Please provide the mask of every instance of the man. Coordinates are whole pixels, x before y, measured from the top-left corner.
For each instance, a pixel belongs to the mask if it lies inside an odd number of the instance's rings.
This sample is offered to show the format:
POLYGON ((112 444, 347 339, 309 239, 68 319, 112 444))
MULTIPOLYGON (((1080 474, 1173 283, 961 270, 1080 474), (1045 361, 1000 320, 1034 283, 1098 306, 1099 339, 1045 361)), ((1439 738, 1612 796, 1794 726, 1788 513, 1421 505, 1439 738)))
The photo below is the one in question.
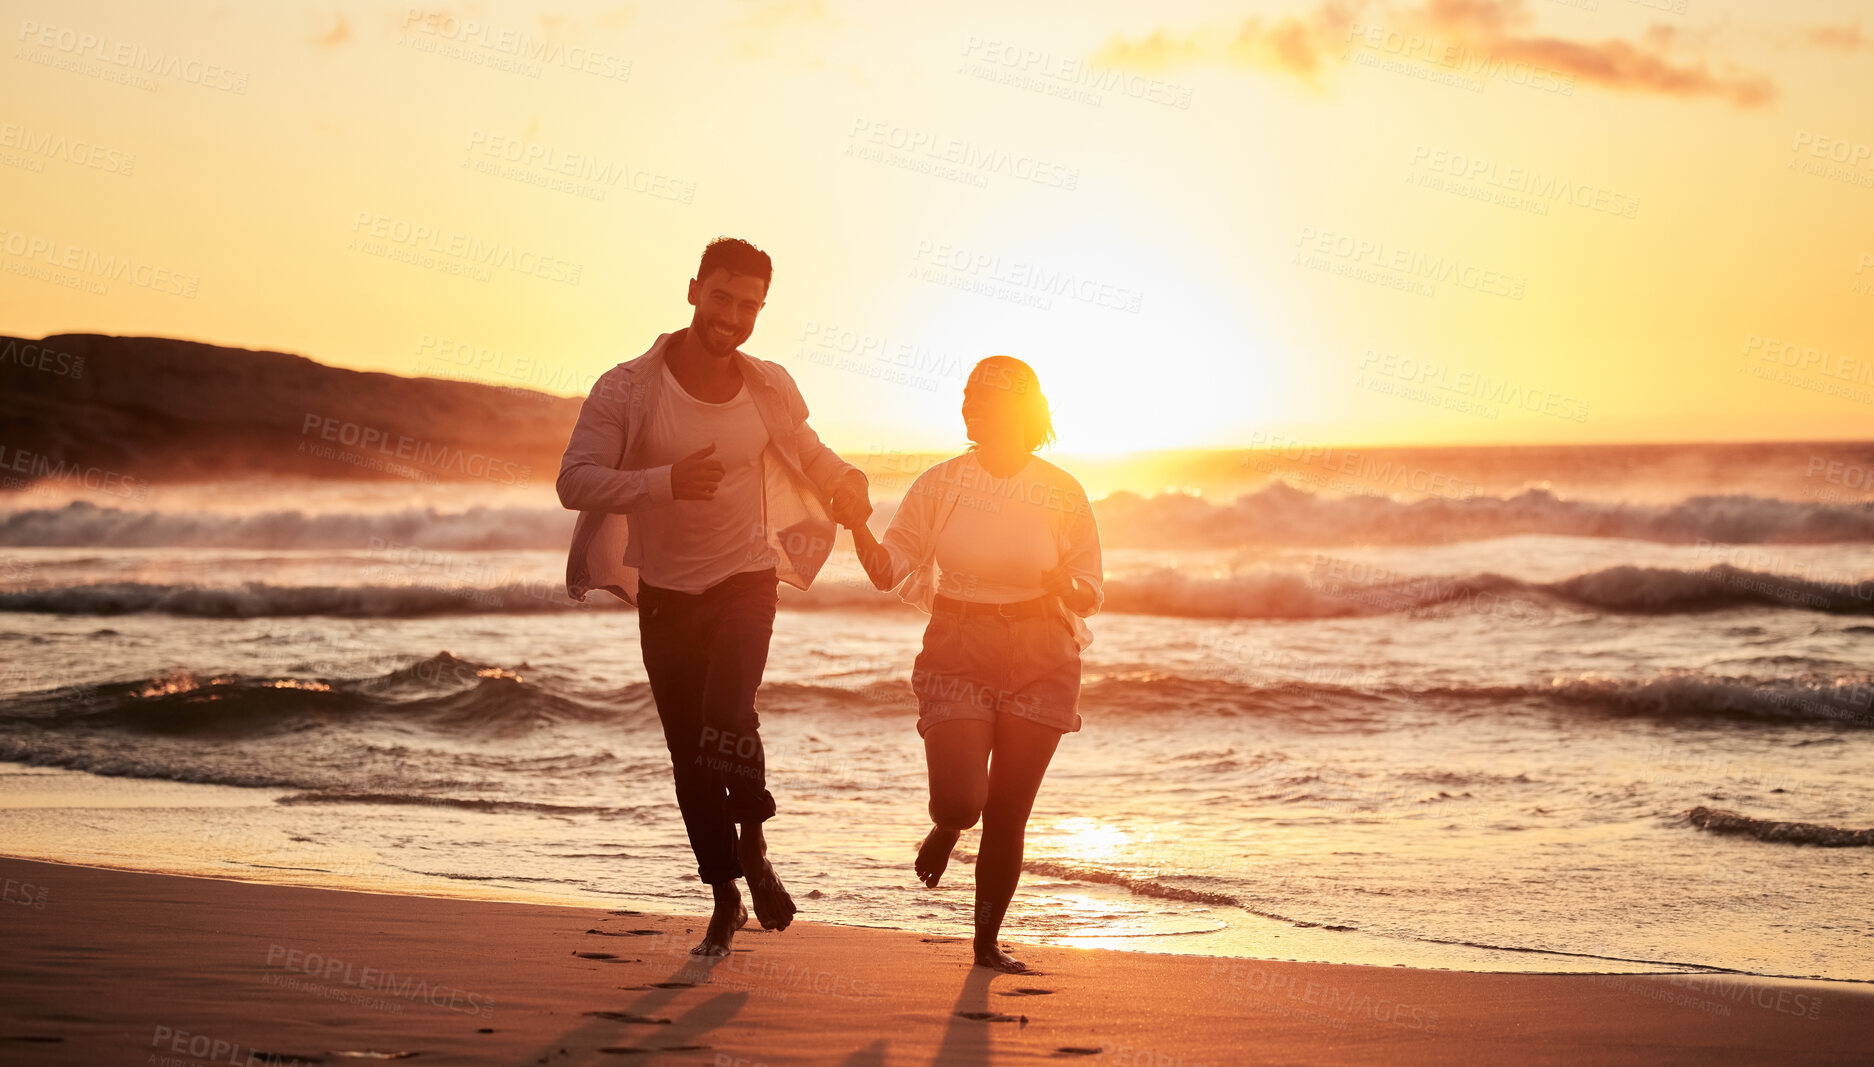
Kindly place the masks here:
POLYGON ((601 375, 583 404, 556 482, 562 506, 579 511, 567 568, 567 593, 582 603, 588 589, 604 589, 637 606, 645 666, 672 760, 677 796, 700 877, 714 892, 714 911, 697 955, 723 955, 747 917, 735 880, 745 876, 762 927, 785 930, 796 908, 767 860, 762 823, 775 814, 754 705, 771 638, 778 580, 806 589, 831 551, 836 518, 849 525, 870 515, 867 479, 821 442, 806 421, 808 410, 792 378, 781 366, 742 354, 768 292, 772 271, 770 256, 742 240, 723 238, 708 244, 687 294, 694 313, 689 327, 659 336, 648 352, 601 375))

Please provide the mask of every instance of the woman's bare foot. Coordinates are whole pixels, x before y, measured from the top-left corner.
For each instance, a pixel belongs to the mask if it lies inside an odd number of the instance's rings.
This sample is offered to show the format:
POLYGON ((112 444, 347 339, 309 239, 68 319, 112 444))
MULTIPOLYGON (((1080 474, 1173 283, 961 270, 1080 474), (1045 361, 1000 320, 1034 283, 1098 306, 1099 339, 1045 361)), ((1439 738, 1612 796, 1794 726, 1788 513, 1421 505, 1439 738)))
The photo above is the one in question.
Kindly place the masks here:
POLYGON ((693 956, 728 956, 734 933, 747 924, 748 912, 741 900, 739 891, 731 884, 726 888, 733 896, 732 902, 718 887, 715 906, 703 940, 689 951, 693 956))
POLYGON ((944 873, 959 835, 956 831, 950 831, 934 826, 919 844, 915 867, 918 877, 928 888, 936 888, 944 873))
POLYGON ((998 945, 991 943, 986 946, 979 944, 974 950, 974 965, 991 968, 1006 973, 1024 973, 1028 971, 1027 965, 1003 952, 998 945))

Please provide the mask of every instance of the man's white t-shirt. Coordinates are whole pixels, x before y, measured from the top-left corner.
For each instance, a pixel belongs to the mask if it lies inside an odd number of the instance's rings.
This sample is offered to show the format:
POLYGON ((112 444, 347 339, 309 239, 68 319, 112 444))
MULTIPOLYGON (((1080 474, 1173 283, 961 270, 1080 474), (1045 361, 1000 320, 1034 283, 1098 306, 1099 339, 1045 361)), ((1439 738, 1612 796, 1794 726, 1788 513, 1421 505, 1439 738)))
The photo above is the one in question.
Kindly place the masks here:
POLYGON ((641 581, 660 588, 696 594, 737 573, 772 568, 779 561, 767 540, 763 488, 763 453, 771 440, 745 383, 730 401, 714 404, 694 398, 682 386, 665 365, 659 399, 645 426, 643 460, 646 468, 672 464, 714 443, 714 457, 725 469, 713 500, 678 500, 632 514, 632 537, 642 539, 641 581))

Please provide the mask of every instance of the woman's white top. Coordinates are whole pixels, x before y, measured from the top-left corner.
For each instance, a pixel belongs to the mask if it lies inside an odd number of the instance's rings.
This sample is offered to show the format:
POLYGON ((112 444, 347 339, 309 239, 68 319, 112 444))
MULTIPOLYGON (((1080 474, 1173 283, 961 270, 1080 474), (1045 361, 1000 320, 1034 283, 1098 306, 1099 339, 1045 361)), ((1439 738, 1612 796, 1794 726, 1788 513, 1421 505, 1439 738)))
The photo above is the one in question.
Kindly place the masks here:
MULTIPOLYGON (((1069 473, 1036 456, 1010 477, 996 478, 983 468, 973 451, 926 469, 907 491, 881 542, 891 557, 893 581, 903 598, 929 613, 935 594, 982 603, 1014 603, 1045 595, 1042 573, 1065 564, 1068 574, 1094 591, 1093 615, 1103 600, 1103 569, 1097 527, 1084 490, 1069 473)), ((1062 607, 1082 649, 1092 640, 1083 618, 1062 607)))

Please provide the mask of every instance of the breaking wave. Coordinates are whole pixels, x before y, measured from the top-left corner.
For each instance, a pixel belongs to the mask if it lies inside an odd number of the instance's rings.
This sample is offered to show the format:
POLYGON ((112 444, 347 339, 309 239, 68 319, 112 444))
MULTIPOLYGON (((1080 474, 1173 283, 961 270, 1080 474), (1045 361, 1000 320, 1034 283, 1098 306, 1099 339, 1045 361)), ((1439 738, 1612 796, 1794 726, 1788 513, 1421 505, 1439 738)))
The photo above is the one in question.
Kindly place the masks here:
POLYGON ((208 512, 127 510, 76 500, 62 507, 0 512, 0 546, 172 547, 361 550, 373 544, 421 545, 425 550, 456 551, 566 548, 570 541, 575 514, 558 508, 472 507, 460 512, 442 512, 433 507, 376 512, 309 512, 293 509, 232 516, 208 512))
POLYGON ((1848 830, 1817 824, 1761 819, 1726 810, 1697 806, 1686 813, 1686 819, 1692 825, 1712 833, 1745 836, 1766 842, 1815 845, 1823 847, 1861 847, 1874 846, 1874 829, 1848 830))
MULTIPOLYGON (((1093 504, 1105 544, 1118 547, 1210 548, 1258 545, 1439 544, 1531 534, 1643 540, 1662 543, 1809 544, 1874 540, 1874 510, 1855 503, 1804 502, 1749 495, 1701 495, 1659 505, 1562 498, 1548 489, 1532 489, 1510 496, 1429 497, 1410 501, 1381 496, 1314 493, 1277 481, 1223 504, 1179 492, 1145 496, 1121 490, 1093 504)), ((473 507, 454 513, 430 507, 368 512, 311 512, 291 508, 237 516, 208 512, 131 510, 77 500, 62 507, 0 511, 0 546, 192 547, 355 550, 380 541, 440 551, 564 549, 570 542, 574 514, 556 507, 473 507)), ((887 519, 892 505, 886 500, 875 519, 887 519)))
MULTIPOLYGON (((316 790, 337 801, 392 803, 399 797, 456 797, 460 786, 486 776, 489 768, 460 752, 441 762, 372 740, 384 735, 455 743, 501 742, 545 729, 658 730, 648 686, 640 682, 602 693, 573 691, 527 667, 484 664, 444 652, 361 678, 212 674, 182 670, 105 685, 30 692, 0 702, 0 759, 114 775, 316 790)), ((1162 717, 1169 714, 1307 718, 1316 725, 1358 730, 1389 728, 1401 712, 1446 717, 1523 711, 1582 712, 1674 720, 1694 718, 1797 722, 1874 728, 1874 675, 1817 673, 1803 679, 1667 674, 1634 682, 1582 676, 1528 685, 1421 688, 1371 683, 1343 672, 1297 677, 1245 668, 1223 678, 1159 674, 1091 676, 1081 691, 1080 710, 1090 718, 1162 717)), ((764 686, 759 697, 763 710, 784 715, 909 715, 916 706, 906 677, 859 687, 794 683, 764 686)), ((500 749, 493 759, 506 769, 540 770, 521 753, 500 749)))
POLYGON ((1630 539, 1669 543, 1825 543, 1874 540, 1874 511, 1858 506, 1793 501, 1747 495, 1700 495, 1662 506, 1561 498, 1547 489, 1531 489, 1512 496, 1430 497, 1409 502, 1381 496, 1315 494, 1278 481, 1226 504, 1213 504, 1194 496, 1168 494, 1146 497, 1128 492, 1113 493, 1094 504, 1103 539, 1113 544, 1152 547, 1227 547, 1249 544, 1424 544, 1457 542, 1531 534, 1630 539))
MULTIPOLYGON (((1453 577, 1380 575, 1377 581, 1320 580, 1301 569, 1265 569, 1220 576, 1191 574, 1170 568, 1114 576, 1106 582, 1105 612, 1196 618, 1306 619, 1399 614, 1479 614, 1528 619, 1567 609, 1626 614, 1694 613, 1751 606, 1874 616, 1874 579, 1828 582, 1717 565, 1701 570, 1616 566, 1554 582, 1532 582, 1490 573, 1453 577)), ((0 612, 88 615, 163 614, 202 618, 300 616, 403 618, 473 614, 527 614, 630 609, 608 593, 592 593, 584 604, 569 600, 559 580, 541 579, 488 586, 428 584, 284 586, 255 581, 226 586, 129 582, 42 586, 0 592, 0 612)), ((865 587, 822 580, 806 592, 783 586, 782 604, 799 609, 898 609, 900 601, 865 587)))
POLYGON ((542 580, 533 582, 511 582, 491 587, 449 586, 438 584, 332 586, 279 586, 254 581, 235 586, 125 582, 56 586, 0 592, 0 611, 82 615, 117 615, 151 613, 203 618, 249 618, 287 616, 317 616, 359 618, 403 618, 484 613, 519 614, 628 609, 626 605, 608 595, 591 595, 583 605, 569 600, 560 582, 542 580))

